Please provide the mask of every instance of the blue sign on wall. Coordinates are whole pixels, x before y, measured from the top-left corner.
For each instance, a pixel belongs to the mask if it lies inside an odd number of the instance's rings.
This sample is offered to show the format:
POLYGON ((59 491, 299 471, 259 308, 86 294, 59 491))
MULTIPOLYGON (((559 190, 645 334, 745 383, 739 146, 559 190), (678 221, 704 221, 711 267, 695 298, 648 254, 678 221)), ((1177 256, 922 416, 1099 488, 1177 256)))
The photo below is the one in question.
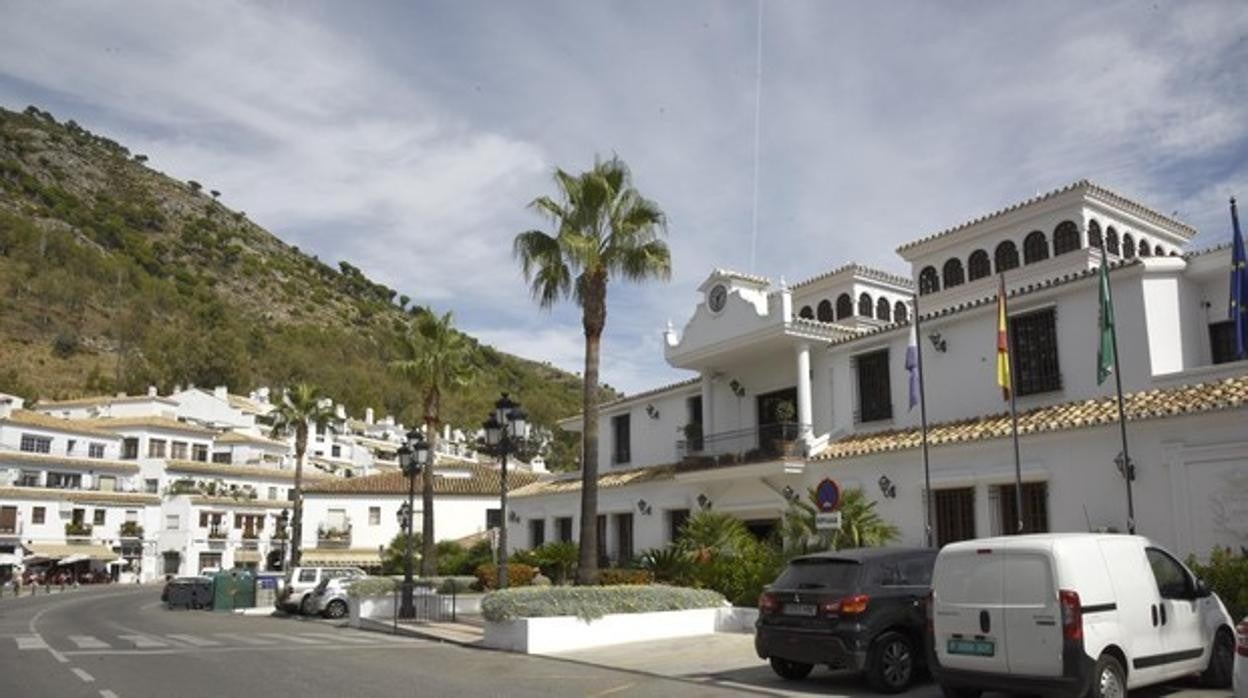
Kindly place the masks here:
POLYGON ((829 478, 825 478, 818 483, 815 492, 816 504, 820 512, 828 513, 836 510, 839 505, 840 493, 840 489, 836 482, 829 478))

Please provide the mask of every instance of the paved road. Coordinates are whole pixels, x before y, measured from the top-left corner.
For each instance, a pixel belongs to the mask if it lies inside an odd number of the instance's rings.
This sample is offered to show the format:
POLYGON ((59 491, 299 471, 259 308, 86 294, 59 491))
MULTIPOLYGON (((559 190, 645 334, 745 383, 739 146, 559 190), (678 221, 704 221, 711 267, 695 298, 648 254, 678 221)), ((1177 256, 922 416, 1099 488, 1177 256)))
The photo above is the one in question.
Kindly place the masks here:
POLYGON ((742 694, 716 686, 570 662, 470 649, 412 638, 357 631, 321 621, 165 610, 154 588, 102 587, 58 595, 0 599, 0 696, 18 698, 49 696, 57 698, 190 698, 252 695, 307 698, 347 696, 586 696, 725 696, 742 694))

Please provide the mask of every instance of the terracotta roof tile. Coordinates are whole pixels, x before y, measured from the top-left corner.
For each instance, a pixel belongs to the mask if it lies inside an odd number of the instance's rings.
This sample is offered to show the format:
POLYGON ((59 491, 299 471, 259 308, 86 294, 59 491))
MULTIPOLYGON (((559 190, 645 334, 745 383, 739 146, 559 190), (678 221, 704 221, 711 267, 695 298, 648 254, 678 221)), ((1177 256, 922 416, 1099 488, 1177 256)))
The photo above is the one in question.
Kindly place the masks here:
MULTIPOLYGON (((267 468, 195 461, 177 460, 171 460, 166 461, 166 468, 167 472, 189 473, 263 479, 294 480, 294 469, 285 469, 267 468)), ((326 479, 331 477, 305 465, 303 476, 305 480, 315 480, 326 479)))
MULTIPOLYGON (((1222 380, 1172 388, 1140 391, 1124 395, 1124 408, 1129 423, 1169 416, 1196 414, 1248 407, 1248 374, 1222 380)), ((1117 423, 1116 398, 1108 396, 1033 409, 1018 415, 1019 434, 1054 432, 1117 423)), ((921 434, 918 427, 852 435, 830 443, 825 451, 811 460, 818 461, 848 458, 921 447, 921 434)), ((928 440, 931 445, 963 443, 1010 437, 1011 421, 1008 412, 979 418, 928 425, 928 440)))
POLYGON ((36 406, 40 409, 50 407, 84 407, 96 405, 123 404, 152 401, 160 402, 171 405, 177 405, 175 401, 165 397, 144 395, 125 395, 121 396, 92 396, 72 399, 53 401, 39 401, 36 406))
MULTIPOLYGON (((373 494, 405 495, 408 491, 408 478, 399 471, 390 471, 362 477, 341 478, 311 486, 305 489, 306 494, 352 495, 373 494)), ((434 492, 440 495, 469 495, 498 496, 501 491, 500 472, 492 466, 482 465, 469 465, 444 468, 445 471, 466 471, 470 473, 468 477, 438 474, 439 469, 435 469, 434 492)), ((528 471, 509 471, 508 476, 509 489, 518 490, 535 481, 538 476, 528 471)), ((416 494, 423 492, 422 480, 418 478, 416 482, 416 494)))
POLYGON ((89 504, 122 504, 155 505, 160 503, 160 498, 153 494, 44 488, 24 487, 0 487, 0 500, 10 499, 32 499, 62 501, 89 504))
POLYGON ((142 427, 156 428, 205 435, 217 435, 215 431, 204 427, 170 418, 157 416, 144 416, 140 417, 119 417, 97 418, 83 421, 103 430, 142 427))
MULTIPOLYGON (((673 479, 677 469, 675 465, 654 466, 607 472, 599 475, 598 486, 601 490, 648 482, 673 479)), ((526 497, 551 494, 572 493, 580 491, 582 483, 580 473, 548 480, 539 480, 525 487, 517 489, 512 493, 512 497, 526 497)))
POLYGON ((849 263, 794 284, 790 288, 794 291, 822 280, 846 272, 851 272, 857 275, 887 283, 903 286, 910 289, 914 289, 914 283, 910 278, 856 263, 849 263))
POLYGON ((113 439, 119 439, 119 435, 100 429, 94 424, 94 420, 86 420, 66 419, 28 410, 13 410, 6 418, 0 419, 0 422, 7 422, 17 425, 37 427, 77 434, 86 434, 113 439))
POLYGON ((221 444, 241 444, 245 443, 271 446, 285 448, 289 446, 284 442, 255 435, 231 431, 228 431, 219 435, 215 438, 215 442, 221 444))
POLYGON ((137 463, 100 459, 76 458, 46 454, 39 454, 16 451, 0 451, 0 463, 10 463, 29 464, 58 469, 92 470, 127 473, 137 473, 140 469, 137 463))

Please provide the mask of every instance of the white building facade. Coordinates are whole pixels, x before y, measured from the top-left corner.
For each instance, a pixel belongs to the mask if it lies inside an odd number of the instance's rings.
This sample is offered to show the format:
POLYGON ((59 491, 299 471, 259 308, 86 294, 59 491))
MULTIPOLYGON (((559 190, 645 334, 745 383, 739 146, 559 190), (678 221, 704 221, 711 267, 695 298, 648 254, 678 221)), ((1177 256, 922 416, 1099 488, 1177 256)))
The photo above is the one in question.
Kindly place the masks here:
MULTIPOLYGON (((706 506, 741 517, 760 536, 772 535, 790 501, 826 477, 864 492, 884 518, 901 528, 901 544, 925 543, 926 493, 920 445, 920 409, 910 407, 906 351, 916 307, 921 315, 935 544, 1000 533, 1015 519, 1015 469, 1008 408, 995 381, 997 284, 1004 274, 1014 353, 1026 530, 1127 529, 1126 483, 1114 462, 1121 449, 1113 381, 1096 384, 1097 274, 1103 244, 1110 260, 1131 455, 1137 530, 1186 554, 1207 555, 1214 545, 1248 545, 1248 364, 1228 355, 1227 290, 1230 249, 1184 254, 1194 229, 1085 180, 898 248, 914 280, 851 264, 795 285, 717 269, 700 288, 701 299, 685 327, 665 332, 665 357, 670 365, 692 371, 689 380, 602 405, 599 416, 600 544, 612 564, 626 564, 640 551, 666 544, 689 513, 706 506)), ((579 483, 570 477, 532 485, 516 493, 510 541, 525 549, 552 531, 579 531, 579 483)), ((580 429, 576 418, 564 421, 564 428, 580 429)))

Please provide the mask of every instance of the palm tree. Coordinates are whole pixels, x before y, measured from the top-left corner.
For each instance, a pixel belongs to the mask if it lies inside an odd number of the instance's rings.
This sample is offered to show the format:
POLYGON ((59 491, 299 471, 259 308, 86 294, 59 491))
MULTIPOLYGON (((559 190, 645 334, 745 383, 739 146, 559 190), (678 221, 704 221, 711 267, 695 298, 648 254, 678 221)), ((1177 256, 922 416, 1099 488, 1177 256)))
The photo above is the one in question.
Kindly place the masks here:
POLYGON ((434 531, 434 467, 438 430, 441 425, 441 400, 444 390, 466 386, 474 378, 475 368, 471 362, 472 348, 463 335, 452 328, 453 314, 449 311, 439 317, 429 308, 424 308, 417 316, 405 339, 408 358, 390 362, 391 369, 408 380, 423 392, 423 420, 428 441, 428 460, 422 472, 422 544, 420 574, 425 577, 436 575, 436 541, 434 531))
POLYGON ((617 157, 613 157, 576 177, 558 168, 553 176, 559 191, 559 201, 543 195, 532 201, 529 207, 550 220, 554 232, 532 230, 516 235, 512 249, 540 307, 548 308, 561 298, 570 298, 581 308, 585 345, 585 361, 582 408, 582 490, 579 563, 576 577, 579 584, 593 584, 597 577, 598 380, 601 337, 605 326, 607 285, 613 275, 634 281, 670 278, 670 251, 660 237, 665 232, 665 216, 657 204, 642 197, 633 187, 628 166, 617 157))
POLYGON ((309 428, 314 425, 319 431, 336 420, 331 401, 317 388, 305 383, 300 383, 286 390, 281 401, 272 412, 273 422, 271 433, 275 437, 287 437, 293 434, 295 439, 296 471, 295 469, 293 512, 291 523, 291 545, 290 568, 297 566, 301 557, 302 515, 303 501, 302 480, 309 428))
POLYGON ((883 520, 875 511, 876 501, 868 501, 862 490, 857 488, 846 490, 842 493, 839 508, 841 515, 841 529, 834 531, 818 531, 815 524, 816 512, 816 495, 814 487, 808 490, 808 501, 794 501, 784 516, 781 524, 786 553, 790 555, 832 549, 881 546, 899 538, 899 530, 896 526, 883 520))

